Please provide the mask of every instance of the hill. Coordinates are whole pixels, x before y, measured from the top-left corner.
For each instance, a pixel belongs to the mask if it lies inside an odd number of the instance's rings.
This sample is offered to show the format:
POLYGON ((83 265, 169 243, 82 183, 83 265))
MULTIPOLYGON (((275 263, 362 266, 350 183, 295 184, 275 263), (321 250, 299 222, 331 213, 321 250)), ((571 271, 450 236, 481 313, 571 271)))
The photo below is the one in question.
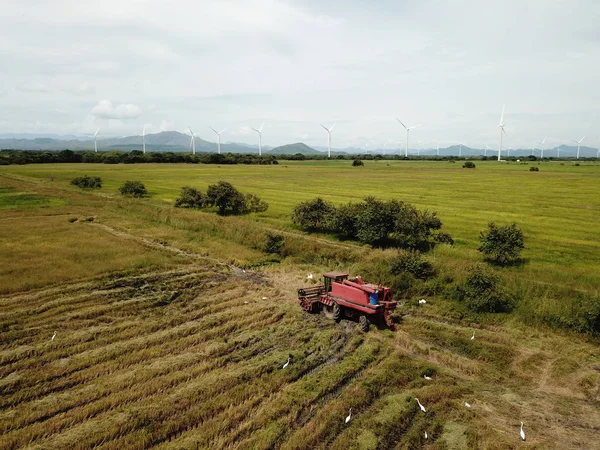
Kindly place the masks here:
POLYGON ((288 144, 276 147, 269 151, 269 153, 276 154, 287 154, 294 155, 292 154, 315 155, 322 155, 323 153, 310 147, 303 143, 299 142, 299 143, 288 144))

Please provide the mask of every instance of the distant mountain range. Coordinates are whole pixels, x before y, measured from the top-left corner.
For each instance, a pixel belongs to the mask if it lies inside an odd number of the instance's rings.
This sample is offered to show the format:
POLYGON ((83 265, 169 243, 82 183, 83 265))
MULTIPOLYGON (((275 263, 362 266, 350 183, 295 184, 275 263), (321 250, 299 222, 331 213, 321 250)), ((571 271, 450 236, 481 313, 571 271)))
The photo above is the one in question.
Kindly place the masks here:
MULTIPOLYGON (((21 134, 0 134, 0 149, 29 150, 94 150, 94 138, 69 135, 61 136, 48 134, 43 137, 30 138, 21 134)), ((151 152, 190 152, 190 136, 176 131, 165 131, 159 133, 146 135, 146 151, 151 152)), ((120 150, 125 151, 142 150, 142 135, 124 137, 97 139, 98 149, 102 151, 120 150)), ((327 153, 327 148, 321 147, 312 148, 303 143, 294 143, 276 147, 262 146, 264 154, 287 154, 322 155, 327 153)), ((403 155, 405 151, 397 149, 377 149, 367 150, 356 148, 332 149, 332 156, 343 154, 390 154, 403 155)), ((477 149, 464 146, 460 150, 458 144, 448 147, 439 149, 439 156, 459 155, 459 150, 462 156, 479 156, 486 152, 482 149, 477 149)), ((258 153, 257 146, 238 143, 223 143, 221 147, 221 153, 258 153)), ((575 157, 578 147, 562 145, 554 148, 544 150, 544 156, 551 157, 557 156, 560 150, 560 156, 567 157, 575 157)), ((196 138, 196 151, 207 153, 217 152, 217 144, 196 138)), ((502 156, 526 156, 531 154, 531 149, 511 149, 502 151, 502 156)), ((409 153, 412 157, 418 154, 424 156, 436 155, 438 149, 425 148, 421 149, 411 149, 409 153)), ((580 149, 580 157, 597 157, 597 149, 583 146, 580 149)), ((486 153, 490 156, 497 154, 497 150, 488 149, 486 153)), ((536 156, 540 156, 540 150, 536 149, 536 156)))

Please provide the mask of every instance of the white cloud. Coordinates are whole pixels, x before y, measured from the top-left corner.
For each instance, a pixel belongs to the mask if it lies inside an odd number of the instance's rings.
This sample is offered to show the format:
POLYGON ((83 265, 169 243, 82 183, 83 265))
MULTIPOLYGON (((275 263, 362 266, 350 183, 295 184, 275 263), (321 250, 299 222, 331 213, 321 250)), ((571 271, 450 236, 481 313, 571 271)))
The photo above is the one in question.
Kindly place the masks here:
POLYGON ((169 131, 174 129, 174 125, 172 121, 166 120, 162 120, 159 129, 159 131, 169 131))
POLYGON ((245 135, 250 134, 251 130, 251 127, 247 126, 240 126, 239 129, 239 134, 241 135, 245 135))
POLYGON ((140 117, 142 111, 138 106, 131 104, 120 104, 115 107, 109 100, 102 100, 92 109, 91 113, 94 117, 102 119, 134 119, 140 117))
POLYGON ((53 91, 41 82, 24 82, 17 86, 17 90, 22 92, 39 93, 49 93, 53 91))
POLYGON ((77 96, 83 96, 93 94, 97 91, 89 82, 85 81, 76 86, 70 87, 66 87, 62 89, 63 91, 71 94, 77 96))

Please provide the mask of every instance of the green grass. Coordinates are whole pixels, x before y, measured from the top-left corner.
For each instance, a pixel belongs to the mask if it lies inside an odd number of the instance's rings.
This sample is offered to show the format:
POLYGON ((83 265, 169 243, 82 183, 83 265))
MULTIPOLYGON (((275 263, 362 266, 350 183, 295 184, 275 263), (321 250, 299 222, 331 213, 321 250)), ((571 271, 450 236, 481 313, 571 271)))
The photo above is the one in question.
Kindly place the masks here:
POLYGON ((528 324, 548 311, 567 314, 573 297, 598 291, 600 284, 596 223, 600 210, 600 165, 543 163, 535 174, 525 165, 477 162, 476 170, 462 170, 459 164, 427 162, 367 162, 364 168, 351 168, 349 162, 283 163, 279 166, 73 165, 1 166, 0 196, 35 196, 49 201, 0 211, 0 448, 310 448, 555 448, 560 449, 593 448, 600 421, 598 407, 600 353, 596 341, 528 324), (521 305, 513 315, 474 316, 443 295, 430 295, 424 307, 410 297, 398 309, 405 315, 394 331, 374 329, 364 335, 351 320, 336 324, 323 316, 304 313, 295 302, 296 289, 307 283, 306 275, 336 268, 378 274, 395 252, 304 234, 289 224, 293 205, 318 194, 339 204, 368 195, 404 200, 439 212, 445 228, 458 241, 454 247, 440 246, 427 255, 442 274, 459 282, 470 265, 482 258, 476 251, 478 234, 490 220, 519 222, 526 232, 526 265, 501 270, 508 290, 520 293, 521 305), (183 184, 203 188, 222 179, 246 192, 256 193, 271 204, 268 212, 241 217, 220 217, 212 212, 181 210, 171 207, 183 184), (242 271, 234 266, 264 265, 271 257, 259 249, 269 229, 284 234, 289 257, 259 270, 242 271), (152 196, 144 199, 122 198, 117 189, 126 180, 142 180, 152 196), (102 177, 103 189, 91 192, 70 186, 70 179, 85 174, 102 177), (524 421, 529 440, 523 444, 518 436, 520 420, 524 421), (414 396, 427 405, 427 415, 418 410, 414 396), (354 416, 349 426, 342 423, 351 406, 354 416), (285 371, 280 368, 289 356, 293 362, 285 371))

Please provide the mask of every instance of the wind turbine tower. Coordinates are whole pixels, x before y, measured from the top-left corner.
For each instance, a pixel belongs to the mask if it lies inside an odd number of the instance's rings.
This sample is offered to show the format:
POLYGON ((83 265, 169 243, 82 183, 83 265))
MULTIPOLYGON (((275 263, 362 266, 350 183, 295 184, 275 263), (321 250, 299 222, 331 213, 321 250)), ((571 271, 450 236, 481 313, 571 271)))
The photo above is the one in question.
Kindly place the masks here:
POLYGON ((503 133, 506 134, 504 127, 505 126, 503 121, 505 105, 503 105, 501 117, 500 122, 498 126, 500 129, 500 136, 498 154, 498 161, 502 160, 501 159, 502 143, 502 137, 503 133))
POLYGON ((405 128, 406 132, 406 142, 405 157, 408 157, 408 150, 409 134, 410 130, 417 127, 421 126, 421 124, 410 126, 412 127, 406 127, 396 116, 396 120, 405 128))
POLYGON ((437 144, 436 156, 440 157, 439 156, 439 144, 437 144))
POLYGON ((543 158, 544 146, 547 139, 547 136, 546 136, 541 143, 541 152, 540 156, 541 160, 543 158))
POLYGON ((143 144, 143 152, 144 154, 146 153, 146 149, 145 132, 145 126, 144 124, 142 132, 143 144))
MULTIPOLYGON (((209 126, 209 128, 217 134, 218 138, 218 154, 221 154, 221 135, 225 130, 226 132, 226 128, 218 132, 213 128, 209 126)), ((259 150, 259 156, 260 154, 260 148, 259 150)), ((261 129, 262 131, 262 127, 261 125, 261 129)))
POLYGON ((328 158, 331 158, 331 134, 336 124, 335 123, 329 128, 328 128, 321 124, 321 125, 328 133, 328 158))
MULTIPOLYGON (((264 123, 262 123, 259 129, 252 128, 254 131, 258 133, 259 143, 259 156, 263 155, 262 154, 262 130, 264 126, 264 123)), ((219 148, 219 152, 220 154, 220 150, 219 148)))
POLYGON ((577 159, 579 159, 580 153, 580 146, 581 142, 585 139, 585 136, 578 141, 576 141, 574 140, 573 142, 577 143, 577 159))
POLYGON ((197 138, 189 126, 188 129, 189 130, 191 135, 190 146, 192 149, 192 153, 194 156, 196 152, 195 143, 195 139, 197 138))
POLYGON ((97 147, 97 136, 99 132, 100 129, 98 128, 94 134, 94 144, 96 154, 98 150, 97 147))
POLYGON ((487 157, 487 150, 491 148, 486 144, 485 143, 484 156, 487 157))

